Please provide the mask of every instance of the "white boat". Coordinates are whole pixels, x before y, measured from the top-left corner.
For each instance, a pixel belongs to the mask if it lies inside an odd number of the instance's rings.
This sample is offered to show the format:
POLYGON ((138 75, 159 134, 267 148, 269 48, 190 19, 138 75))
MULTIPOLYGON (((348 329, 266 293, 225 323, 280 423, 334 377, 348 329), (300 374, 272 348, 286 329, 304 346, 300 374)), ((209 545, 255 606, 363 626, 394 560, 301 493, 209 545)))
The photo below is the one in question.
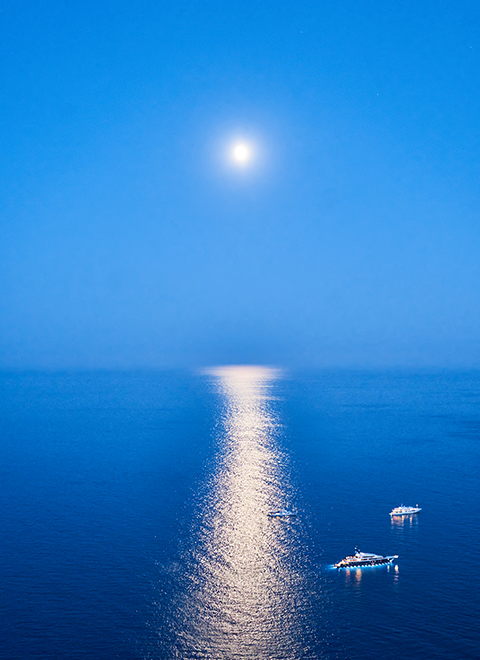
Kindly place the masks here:
POLYGON ((281 510, 267 513, 269 517, 289 517, 296 516, 296 513, 285 509, 281 510))
POLYGON ((417 506, 413 507, 401 505, 401 506, 395 508, 391 511, 389 515, 392 516, 402 516, 414 514, 418 513, 422 510, 417 506))
POLYGON ((376 555, 378 554, 360 552, 356 547, 355 550, 355 554, 346 557, 333 565, 337 568, 359 567, 364 566, 374 566, 390 564, 394 561, 393 560, 398 558, 398 555, 388 556, 376 555))

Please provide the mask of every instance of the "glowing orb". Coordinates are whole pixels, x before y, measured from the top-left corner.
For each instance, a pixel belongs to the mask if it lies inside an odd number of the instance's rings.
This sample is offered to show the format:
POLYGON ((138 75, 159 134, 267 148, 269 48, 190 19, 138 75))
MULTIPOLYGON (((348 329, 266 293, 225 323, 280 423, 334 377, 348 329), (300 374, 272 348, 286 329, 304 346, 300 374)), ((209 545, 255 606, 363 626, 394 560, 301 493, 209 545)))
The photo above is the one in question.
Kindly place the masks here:
POLYGON ((235 160, 239 163, 243 163, 247 162, 250 157, 251 153, 250 148, 245 144, 241 143, 236 145, 233 149, 233 156, 235 160))

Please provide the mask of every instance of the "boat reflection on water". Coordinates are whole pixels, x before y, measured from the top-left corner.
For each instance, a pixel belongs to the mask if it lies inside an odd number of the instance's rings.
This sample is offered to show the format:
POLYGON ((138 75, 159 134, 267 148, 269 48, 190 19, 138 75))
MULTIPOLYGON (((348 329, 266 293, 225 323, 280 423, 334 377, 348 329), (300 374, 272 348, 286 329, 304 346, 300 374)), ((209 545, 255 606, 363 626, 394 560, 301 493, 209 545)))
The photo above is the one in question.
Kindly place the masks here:
POLYGON ((295 634, 301 607, 301 572, 294 568, 297 524, 287 517, 281 524, 267 515, 269 511, 290 506, 285 461, 277 446, 278 422, 273 409, 270 391, 273 382, 279 375, 276 370, 262 368, 232 367, 215 369, 212 373, 224 403, 224 412, 220 437, 220 456, 207 498, 200 513, 201 522, 194 549, 189 560, 187 586, 181 607, 182 629, 177 632, 176 651, 181 658, 291 658, 303 655, 295 634))
MULTIPOLYGON (((366 573, 366 568, 355 567, 357 568, 346 568, 343 572, 344 574, 345 584, 352 584, 356 587, 359 587, 363 577, 366 573)), ((381 567, 382 570, 388 573, 393 572, 394 576, 394 582, 398 581, 398 577, 399 569, 398 564, 389 564, 381 567)), ((374 571, 379 567, 367 567, 367 575, 369 570, 374 571)))
POLYGON ((352 582, 358 586, 361 581, 362 575, 362 570, 359 568, 354 569, 348 568, 344 571, 345 579, 345 583, 348 584, 352 582))
POLYGON ((390 517, 392 527, 399 527, 414 526, 418 525, 419 517, 416 515, 408 515, 396 516, 394 515, 390 517))

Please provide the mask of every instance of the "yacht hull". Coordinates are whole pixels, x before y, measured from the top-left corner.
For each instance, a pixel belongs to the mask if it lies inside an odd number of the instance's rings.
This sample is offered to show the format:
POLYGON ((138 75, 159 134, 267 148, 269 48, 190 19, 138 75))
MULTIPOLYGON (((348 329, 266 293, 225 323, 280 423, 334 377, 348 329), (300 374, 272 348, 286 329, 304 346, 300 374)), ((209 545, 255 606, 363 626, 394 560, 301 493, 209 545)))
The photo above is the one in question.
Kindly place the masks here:
POLYGON ((337 568, 364 567, 362 566, 377 566, 391 564, 399 556, 395 555, 397 556, 383 557, 380 559, 351 561, 343 560, 333 565, 337 568))

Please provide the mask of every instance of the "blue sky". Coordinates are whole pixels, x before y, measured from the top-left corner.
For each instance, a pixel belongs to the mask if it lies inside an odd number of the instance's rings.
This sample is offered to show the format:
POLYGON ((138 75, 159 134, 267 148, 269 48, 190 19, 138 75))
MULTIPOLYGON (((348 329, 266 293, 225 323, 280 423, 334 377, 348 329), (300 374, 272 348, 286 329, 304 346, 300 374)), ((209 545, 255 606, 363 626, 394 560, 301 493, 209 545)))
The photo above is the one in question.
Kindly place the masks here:
POLYGON ((427 2, 182 2, 9 2, 1 6, 0 205, 0 366, 6 368, 109 368, 197 366, 226 363, 265 363, 289 366, 416 367, 480 367, 480 133, 480 9, 477 2, 427 2), (252 142, 257 154, 245 168, 234 167, 225 154, 237 136, 252 142))

